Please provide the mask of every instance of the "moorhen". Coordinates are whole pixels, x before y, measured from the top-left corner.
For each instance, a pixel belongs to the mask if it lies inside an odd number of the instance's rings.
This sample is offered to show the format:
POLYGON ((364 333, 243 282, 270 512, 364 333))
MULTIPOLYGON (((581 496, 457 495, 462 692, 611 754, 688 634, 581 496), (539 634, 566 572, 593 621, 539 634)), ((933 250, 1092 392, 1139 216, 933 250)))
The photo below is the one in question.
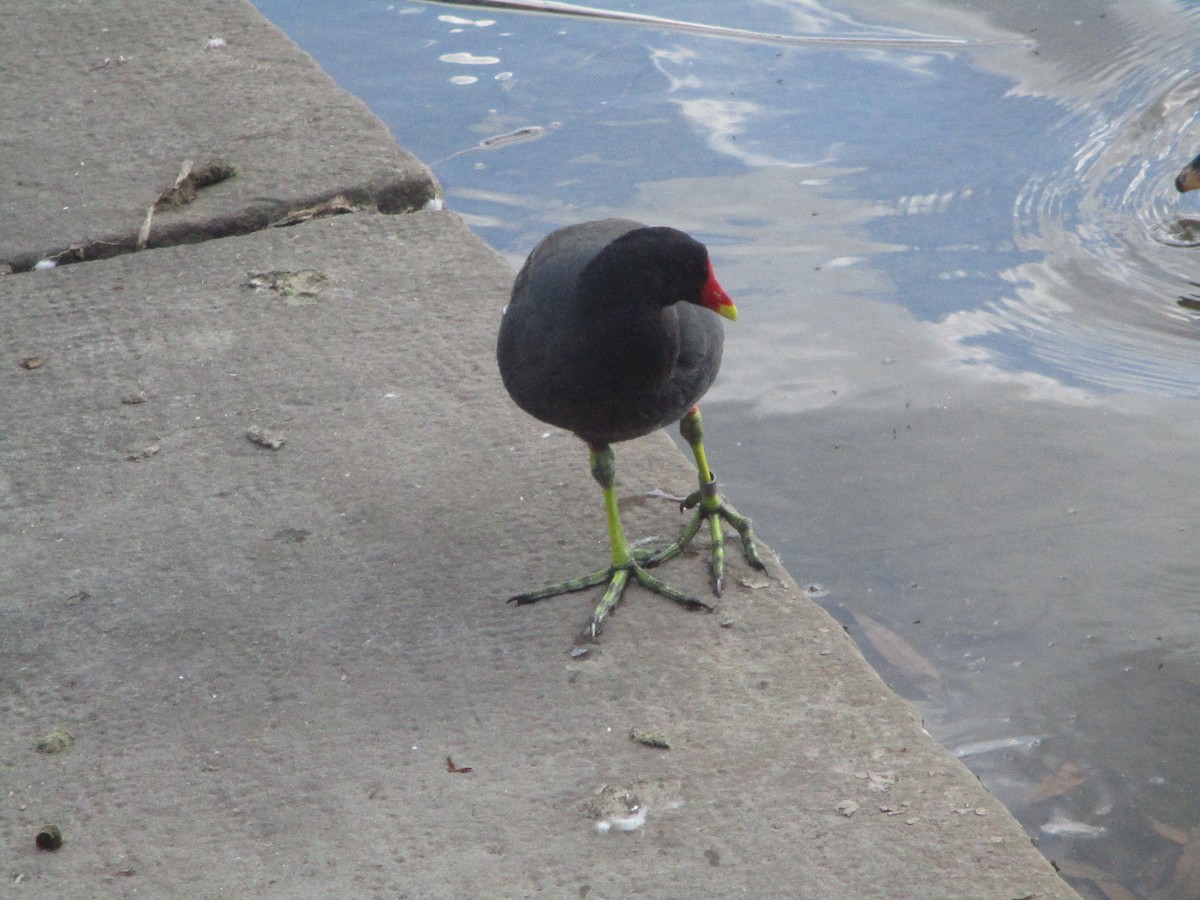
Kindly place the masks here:
POLYGON ((750 522, 720 498, 704 451, 698 403, 718 374, 724 336, 718 315, 735 321, 736 306, 716 280, 705 246, 676 228, 647 226, 627 219, 607 219, 568 226, 551 233, 536 246, 517 276, 500 328, 496 355, 505 387, 518 406, 541 421, 572 431, 589 445, 591 472, 603 491, 612 551, 611 566, 589 575, 512 597, 509 602, 525 604, 608 582, 608 586, 583 635, 595 639, 606 616, 617 606, 630 576, 647 588, 692 610, 712 607, 662 582, 645 571, 677 555, 695 536, 704 520, 709 521, 712 544, 711 571, 714 593, 720 597, 725 569, 721 517, 738 530, 746 560, 757 569, 765 568, 756 551, 750 522), (630 547, 619 518, 611 444, 648 434, 677 420, 698 464, 699 488, 680 505, 696 512, 677 541, 657 553, 630 547))
POLYGON ((1180 193, 1188 192, 1200 188, 1200 154, 1181 170, 1177 176, 1174 183, 1177 189, 1180 193))

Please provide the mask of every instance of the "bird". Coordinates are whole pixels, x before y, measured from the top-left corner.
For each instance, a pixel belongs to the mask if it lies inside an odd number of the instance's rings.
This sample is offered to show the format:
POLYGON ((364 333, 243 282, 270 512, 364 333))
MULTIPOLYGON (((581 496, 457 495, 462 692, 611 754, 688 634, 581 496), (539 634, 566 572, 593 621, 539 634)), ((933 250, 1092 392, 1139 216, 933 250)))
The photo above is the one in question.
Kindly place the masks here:
POLYGON ((580 637, 595 641, 607 616, 616 608, 630 579, 690 610, 713 610, 708 604, 662 582, 647 571, 681 553, 707 520, 712 544, 709 566, 714 595, 721 596, 725 568, 722 519, 738 532, 744 557, 753 568, 764 570, 750 522, 720 496, 704 447, 699 401, 717 377, 723 350, 722 318, 737 321, 737 306, 717 281, 706 247, 683 231, 667 226, 647 226, 629 219, 611 218, 569 225, 552 232, 538 243, 516 276, 497 339, 497 362, 504 385, 515 404, 538 420, 574 433, 587 444, 591 474, 602 489, 611 548, 610 565, 587 575, 510 597, 508 602, 522 605, 607 583, 607 588, 580 637), (699 488, 682 501, 681 508, 696 511, 676 541, 662 550, 634 549, 625 535, 617 505, 613 444, 645 436, 676 421, 696 460, 699 488))
POLYGON ((1200 188, 1200 154, 1190 161, 1179 173, 1176 178, 1174 183, 1177 190, 1181 193, 1185 193, 1200 188))

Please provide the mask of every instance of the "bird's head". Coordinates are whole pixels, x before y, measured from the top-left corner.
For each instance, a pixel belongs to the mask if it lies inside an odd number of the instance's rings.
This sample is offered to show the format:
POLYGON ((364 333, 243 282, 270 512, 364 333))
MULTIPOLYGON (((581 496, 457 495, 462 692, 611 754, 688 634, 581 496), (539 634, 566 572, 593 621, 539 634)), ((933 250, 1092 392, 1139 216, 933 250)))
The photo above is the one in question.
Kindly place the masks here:
POLYGON ((1180 193, 1185 193, 1200 188, 1200 154, 1180 171, 1175 180, 1175 186, 1180 193))

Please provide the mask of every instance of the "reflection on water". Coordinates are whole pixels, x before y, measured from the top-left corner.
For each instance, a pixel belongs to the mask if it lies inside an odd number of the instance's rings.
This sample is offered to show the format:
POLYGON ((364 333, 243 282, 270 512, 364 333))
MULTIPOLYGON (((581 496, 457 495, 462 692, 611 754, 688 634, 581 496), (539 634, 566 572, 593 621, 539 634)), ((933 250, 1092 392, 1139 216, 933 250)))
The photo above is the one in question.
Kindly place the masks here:
POLYGON ((1200 75, 1193 74, 1196 20, 1188 11, 1163 4, 1148 10, 1145 4, 1068 5, 1034 14, 1024 4, 926 4, 932 25, 951 7, 979 9, 990 21, 1038 35, 1041 51, 1036 57, 1006 51, 990 56, 990 67, 1015 79, 1007 96, 1053 100, 1057 104, 1041 149, 1023 156, 1028 165, 1014 202, 1012 236, 1026 260, 996 273, 1011 285, 978 307, 967 306, 943 320, 942 336, 961 346, 963 363, 1034 370, 1064 383, 1103 392, 1133 389, 1194 397, 1200 389, 1196 342, 1195 259, 1177 251, 1196 239, 1195 205, 1180 201, 1172 183, 1176 172, 1194 153, 1200 134, 1194 126, 1200 102, 1200 75), (1056 51, 1046 60, 1048 44, 1056 51))
POLYGON ((644 0, 621 9, 754 32, 879 38, 870 45, 801 45, 713 38, 672 29, 413 3, 259 2, 261 8, 389 123, 400 142, 434 164, 452 207, 516 264, 546 231, 571 221, 613 214, 673 224, 704 239, 743 316, 727 333, 724 370, 706 405, 706 439, 726 489, 801 582, 846 625, 891 684, 918 703, 930 730, 978 773, 1085 896, 1200 896, 1190 860, 1200 858, 1200 717, 1194 713, 1200 685, 1200 270, 1200 193, 1178 196, 1172 179, 1200 147, 1200 11, 1188 4, 1120 0, 1051 4, 1038 0, 843 0, 834 10, 810 0, 644 0), (913 34, 971 42, 968 50, 938 42, 895 46, 913 34))

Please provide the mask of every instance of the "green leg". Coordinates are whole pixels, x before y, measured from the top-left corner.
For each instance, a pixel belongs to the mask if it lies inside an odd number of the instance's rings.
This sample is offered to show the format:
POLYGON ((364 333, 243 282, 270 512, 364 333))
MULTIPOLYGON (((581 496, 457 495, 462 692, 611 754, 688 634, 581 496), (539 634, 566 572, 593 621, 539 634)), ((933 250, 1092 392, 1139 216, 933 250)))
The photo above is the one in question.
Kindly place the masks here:
POLYGON ((681 605, 690 610, 712 610, 710 606, 669 586, 647 573, 639 562, 637 553, 631 549, 621 524, 615 487, 614 455, 610 447, 606 445, 599 448, 590 447, 590 462, 593 476, 602 488, 612 552, 611 565, 607 568, 575 579, 511 597, 508 602, 520 605, 531 604, 550 597, 581 590, 608 582, 608 586, 588 625, 583 632, 583 638, 594 639, 600 634, 602 622, 620 602, 625 588, 631 576, 644 587, 681 605))
POLYGON ((745 559, 756 569, 765 570, 765 566, 756 552, 750 520, 740 514, 718 494, 714 475, 708 464, 702 440, 702 421, 699 408, 694 406, 681 420, 680 431, 691 447, 696 461, 700 486, 699 490, 690 495, 681 505, 681 509, 695 508, 695 514, 676 542, 645 560, 645 566, 655 566, 670 559, 682 551, 698 532, 703 521, 708 519, 712 548, 710 567, 714 592, 719 597, 723 589, 724 571, 724 540, 721 519, 725 519, 739 534, 745 559))

